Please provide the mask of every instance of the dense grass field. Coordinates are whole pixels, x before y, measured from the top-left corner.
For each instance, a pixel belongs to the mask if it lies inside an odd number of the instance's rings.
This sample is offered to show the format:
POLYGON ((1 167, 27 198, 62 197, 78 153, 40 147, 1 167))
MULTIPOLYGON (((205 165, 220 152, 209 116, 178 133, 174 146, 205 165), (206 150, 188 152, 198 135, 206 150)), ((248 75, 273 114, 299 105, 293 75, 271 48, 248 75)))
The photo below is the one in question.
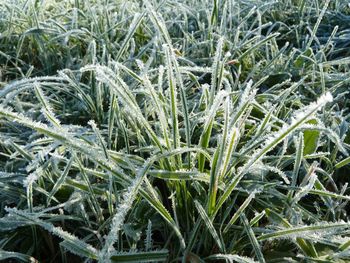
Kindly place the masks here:
POLYGON ((184 262, 198 263, 203 262, 350 262, 350 156, 350 4, 342 0, 68 0, 0 0, 0 262, 184 262))

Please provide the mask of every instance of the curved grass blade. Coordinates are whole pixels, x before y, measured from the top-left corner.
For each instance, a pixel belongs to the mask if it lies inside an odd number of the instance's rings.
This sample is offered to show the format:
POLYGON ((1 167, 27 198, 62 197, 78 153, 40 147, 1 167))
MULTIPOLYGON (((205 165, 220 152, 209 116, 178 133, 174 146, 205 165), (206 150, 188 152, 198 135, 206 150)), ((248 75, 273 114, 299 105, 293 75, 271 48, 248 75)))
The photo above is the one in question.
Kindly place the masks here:
POLYGON ((243 211, 243 213, 240 214, 240 217, 242 221, 246 232, 253 247, 255 254, 258 259, 258 260, 260 263, 264 263, 265 261, 263 254, 261 250, 261 247, 252 229, 248 220, 243 211))
POLYGON ((195 201, 195 205, 201 217, 205 224, 212 236, 214 240, 217 244, 219 248, 222 252, 225 252, 225 247, 223 243, 213 225, 209 217, 200 203, 196 200, 195 201))

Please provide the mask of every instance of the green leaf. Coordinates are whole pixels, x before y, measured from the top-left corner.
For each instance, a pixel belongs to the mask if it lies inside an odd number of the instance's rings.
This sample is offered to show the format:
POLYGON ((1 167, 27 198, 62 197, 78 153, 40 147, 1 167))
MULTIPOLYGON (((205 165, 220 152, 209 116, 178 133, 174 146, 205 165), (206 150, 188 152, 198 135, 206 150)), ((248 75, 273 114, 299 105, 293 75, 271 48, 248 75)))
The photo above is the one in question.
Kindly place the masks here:
POLYGON ((24 262, 39 263, 34 257, 24 254, 16 252, 8 251, 7 251, 0 249, 0 261, 5 262, 13 262, 11 261, 7 261, 10 259, 16 259, 24 262))
POLYGON ((168 250, 161 250, 157 251, 139 252, 136 251, 113 253, 110 258, 112 262, 136 262, 134 263, 143 262, 166 262, 169 253, 168 250))
POLYGON ((255 236, 254 232, 252 229, 248 220, 243 211, 243 213, 240 214, 240 217, 242 221, 246 232, 253 247, 256 257, 257 257, 259 262, 261 263, 265 263, 265 260, 263 254, 261 250, 261 247, 256 237, 255 236))
POLYGON ((211 261, 217 262, 217 260, 227 260, 230 262, 247 263, 254 263, 258 262, 254 260, 254 259, 238 255, 232 254, 215 254, 206 258, 206 259, 211 261))
MULTIPOLYGON (((304 156, 307 155, 315 153, 316 149, 317 151, 319 136, 320 136, 320 132, 316 130, 305 130, 303 134, 304 138, 304 145, 303 154, 304 156)), ((316 125, 317 123, 317 121, 315 120, 311 120, 306 123, 309 124, 316 125)))
POLYGON ((232 217, 229 222, 224 229, 224 233, 228 231, 231 225, 233 225, 240 216, 244 211, 250 203, 255 197, 256 192, 252 192, 247 198, 237 210, 232 217))
POLYGON ((7 212, 12 215, 25 220, 28 225, 37 225, 43 228, 53 234, 63 239, 64 241, 63 245, 67 249, 74 254, 85 257, 95 259, 99 258, 97 257, 98 252, 95 248, 68 232, 59 227, 56 227, 52 224, 40 219, 37 215, 35 216, 24 211, 19 210, 12 208, 6 208, 7 212))
MULTIPOLYGON (((317 253, 312 243, 302 238, 298 237, 296 238, 296 242, 302 251, 304 251, 304 253, 313 257, 317 257, 317 253)), ((266 214, 271 221, 276 222, 279 224, 282 224, 284 227, 289 229, 293 227, 288 221, 279 214, 275 212, 268 208, 266 209, 265 210, 266 214)), ((263 237, 264 235, 260 236, 259 236, 258 240, 265 238, 263 237)))
POLYGON ((298 227, 291 227, 286 229, 275 231, 270 233, 264 234, 258 237, 258 240, 261 241, 269 239, 273 239, 280 238, 288 236, 297 236, 302 233, 307 232, 315 232, 339 229, 348 229, 350 228, 350 224, 348 223, 334 223, 322 222, 324 223, 320 223, 317 225, 310 225, 298 227))
POLYGON ((207 227, 207 228, 211 234, 214 240, 217 244, 220 250, 224 252, 225 248, 225 247, 216 230, 211 220, 200 203, 196 200, 195 201, 195 205, 202 219, 207 227))
POLYGON ((336 164, 335 167, 336 168, 338 169, 347 165, 350 163, 350 157, 349 157, 347 158, 346 158, 336 164))
POLYGON ((67 176, 70 170, 74 159, 72 157, 67 164, 67 165, 64 170, 61 174, 56 182, 53 187, 47 199, 47 203, 49 204, 52 198, 57 192, 64 183, 67 176))

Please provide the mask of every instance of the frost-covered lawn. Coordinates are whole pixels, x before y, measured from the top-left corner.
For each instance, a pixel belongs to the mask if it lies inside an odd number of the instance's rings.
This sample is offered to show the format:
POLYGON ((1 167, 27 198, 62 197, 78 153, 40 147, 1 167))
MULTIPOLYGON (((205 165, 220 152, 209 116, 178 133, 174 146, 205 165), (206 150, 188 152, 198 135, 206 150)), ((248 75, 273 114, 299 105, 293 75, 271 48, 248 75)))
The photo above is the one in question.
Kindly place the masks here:
POLYGON ((276 1, 254 0, 69 0, 0 0, 0 261, 7 262, 243 262, 350 262, 349 186, 350 164, 350 71, 350 7, 344 0, 282 0, 276 1))

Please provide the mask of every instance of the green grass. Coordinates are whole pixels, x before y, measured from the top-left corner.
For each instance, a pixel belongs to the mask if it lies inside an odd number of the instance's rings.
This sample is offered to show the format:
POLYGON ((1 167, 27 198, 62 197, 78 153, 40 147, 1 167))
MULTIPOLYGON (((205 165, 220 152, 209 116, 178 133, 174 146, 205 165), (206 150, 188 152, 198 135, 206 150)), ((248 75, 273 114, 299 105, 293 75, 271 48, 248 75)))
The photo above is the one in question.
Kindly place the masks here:
POLYGON ((235 1, 231 0, 123 1, 116 0, 68 1, 0 0, 0 261, 9 262, 304 262, 350 262, 349 186, 350 158, 349 30, 350 8, 345 1, 325 0, 235 1))

